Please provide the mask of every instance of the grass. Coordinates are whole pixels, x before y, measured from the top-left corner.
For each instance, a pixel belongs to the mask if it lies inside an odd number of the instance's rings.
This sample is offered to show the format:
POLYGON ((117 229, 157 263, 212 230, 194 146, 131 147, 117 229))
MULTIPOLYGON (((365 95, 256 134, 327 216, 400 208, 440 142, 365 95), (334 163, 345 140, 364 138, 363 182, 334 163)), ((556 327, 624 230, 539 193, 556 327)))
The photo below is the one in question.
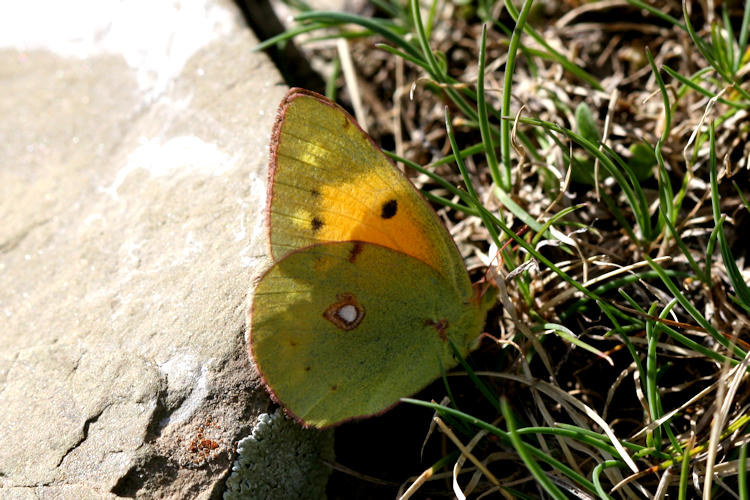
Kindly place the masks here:
MULTIPOLYGON (((393 148, 392 158, 412 169, 427 198, 440 207, 468 263, 479 279, 487 271, 499 286, 501 307, 487 326, 488 338, 464 366, 466 377, 445 377, 445 393, 456 396, 443 403, 407 398, 405 403, 430 409, 440 430, 423 439, 441 442, 433 463, 417 478, 401 470, 399 496, 449 496, 461 494, 529 498, 747 498, 750 316, 748 213, 749 60, 750 6, 723 3, 717 11, 704 11, 698 3, 584 4, 573 10, 568 5, 481 1, 431 2, 370 1, 364 14, 312 11, 299 1, 294 27, 262 44, 260 48, 303 38, 319 59, 332 62, 328 88, 346 96, 361 95, 375 121, 367 123, 377 142, 393 148), (354 58, 339 62, 336 39, 346 39, 354 58), (345 85, 339 69, 349 64, 358 74, 345 85)), ((407 430, 419 435, 430 422, 426 411, 423 426, 407 430)))

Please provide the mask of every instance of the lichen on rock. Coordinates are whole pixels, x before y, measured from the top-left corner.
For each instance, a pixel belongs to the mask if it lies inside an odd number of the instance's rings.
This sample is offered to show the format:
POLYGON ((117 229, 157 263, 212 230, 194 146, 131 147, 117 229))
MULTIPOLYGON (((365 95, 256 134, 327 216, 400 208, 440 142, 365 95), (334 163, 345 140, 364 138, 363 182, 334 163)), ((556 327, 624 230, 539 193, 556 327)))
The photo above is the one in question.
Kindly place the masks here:
POLYGON ((238 457, 233 466, 231 475, 227 480, 224 500, 233 500, 261 498, 290 499, 311 499, 318 500, 326 497, 325 491, 327 480, 332 470, 324 461, 332 462, 334 458, 333 435, 331 430, 324 431, 303 428, 296 422, 285 417, 282 411, 278 410, 272 414, 261 414, 251 434, 238 442, 238 457))

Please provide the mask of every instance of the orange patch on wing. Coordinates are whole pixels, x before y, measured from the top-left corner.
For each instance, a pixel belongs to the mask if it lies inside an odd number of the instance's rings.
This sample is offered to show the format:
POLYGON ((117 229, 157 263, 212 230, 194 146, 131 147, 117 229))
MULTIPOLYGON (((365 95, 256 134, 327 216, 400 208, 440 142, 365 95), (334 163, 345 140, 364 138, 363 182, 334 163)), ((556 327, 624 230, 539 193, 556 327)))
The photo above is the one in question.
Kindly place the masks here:
POLYGON ((362 241, 381 245, 412 256, 440 270, 444 265, 437 251, 433 240, 428 235, 427 231, 434 231, 433 227, 426 227, 421 223, 425 215, 412 211, 412 193, 402 193, 404 196, 395 196, 391 185, 386 184, 376 171, 359 177, 352 183, 320 186, 321 195, 315 212, 322 215, 326 222, 315 230, 315 237, 323 241, 362 241), (356 193, 357 199, 353 200, 352 193, 356 193))

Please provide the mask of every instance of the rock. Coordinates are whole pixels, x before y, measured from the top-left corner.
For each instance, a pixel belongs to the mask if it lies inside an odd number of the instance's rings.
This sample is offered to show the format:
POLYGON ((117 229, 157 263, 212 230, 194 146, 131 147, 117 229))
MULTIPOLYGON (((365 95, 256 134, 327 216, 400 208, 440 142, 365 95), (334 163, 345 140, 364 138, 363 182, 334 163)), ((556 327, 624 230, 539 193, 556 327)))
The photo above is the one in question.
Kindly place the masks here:
POLYGON ((40 1, 0 6, 0 138, 0 337, 0 429, 7 441, 0 449, 0 486, 4 498, 99 498, 113 496, 204 498, 220 496, 236 454, 236 442, 249 433, 258 415, 270 407, 248 358, 244 339, 247 292, 267 262, 263 217, 268 139, 276 108, 286 89, 264 54, 249 52, 256 43, 232 1, 135 2, 82 0, 71 3, 40 1))

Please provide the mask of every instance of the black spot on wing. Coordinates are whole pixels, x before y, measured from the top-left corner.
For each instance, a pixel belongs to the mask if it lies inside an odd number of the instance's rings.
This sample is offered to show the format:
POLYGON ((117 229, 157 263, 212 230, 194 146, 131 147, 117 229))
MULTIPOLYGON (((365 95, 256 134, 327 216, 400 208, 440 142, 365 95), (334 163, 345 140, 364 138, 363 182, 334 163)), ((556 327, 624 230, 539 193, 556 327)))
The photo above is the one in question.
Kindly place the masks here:
POLYGON ((385 219, 389 219, 395 216, 397 212, 398 208, 397 200, 391 199, 382 204, 381 209, 381 218, 385 219))
POLYGON ((313 217, 310 222, 311 228, 313 232, 314 233, 318 231, 322 228, 324 224, 322 220, 321 219, 317 217, 313 217))

